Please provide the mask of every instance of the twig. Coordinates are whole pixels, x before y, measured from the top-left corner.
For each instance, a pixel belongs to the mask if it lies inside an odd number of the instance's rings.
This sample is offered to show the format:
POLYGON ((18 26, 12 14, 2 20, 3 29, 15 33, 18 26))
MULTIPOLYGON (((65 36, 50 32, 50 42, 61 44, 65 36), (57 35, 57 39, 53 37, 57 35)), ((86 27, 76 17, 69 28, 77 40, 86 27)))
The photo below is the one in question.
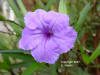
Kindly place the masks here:
POLYGON ((5 33, 6 34, 13 35, 13 33, 7 32, 0 31, 0 33, 5 33))
POLYGON ((18 26, 20 26, 21 28, 25 28, 23 26, 13 21, 9 20, 5 20, 5 22, 11 22, 18 26))
POLYGON ((5 22, 3 22, 6 29, 11 32, 11 30, 10 30, 5 22))

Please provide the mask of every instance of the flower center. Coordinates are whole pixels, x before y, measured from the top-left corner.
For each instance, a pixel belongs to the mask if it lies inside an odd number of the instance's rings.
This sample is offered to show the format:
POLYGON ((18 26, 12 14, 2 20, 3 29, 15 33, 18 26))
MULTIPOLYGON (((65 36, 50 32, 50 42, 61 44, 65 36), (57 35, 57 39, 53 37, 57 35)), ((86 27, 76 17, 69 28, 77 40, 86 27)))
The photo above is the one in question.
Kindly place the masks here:
POLYGON ((51 31, 49 31, 45 33, 45 35, 48 39, 49 38, 53 35, 53 32, 51 31))
POLYGON ((51 28, 47 27, 44 27, 42 31, 44 35, 45 38, 51 38, 49 37, 53 36, 53 32, 51 28))

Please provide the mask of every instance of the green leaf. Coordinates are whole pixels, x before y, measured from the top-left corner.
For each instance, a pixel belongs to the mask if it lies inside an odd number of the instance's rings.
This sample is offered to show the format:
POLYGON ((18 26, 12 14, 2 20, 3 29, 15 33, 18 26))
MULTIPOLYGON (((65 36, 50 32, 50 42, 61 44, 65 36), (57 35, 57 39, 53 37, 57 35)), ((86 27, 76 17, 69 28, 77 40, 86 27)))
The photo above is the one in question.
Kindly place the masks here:
POLYGON ((14 24, 16 23, 10 22, 8 21, 7 23, 13 28, 14 32, 17 32, 15 33, 19 36, 21 36, 22 28, 18 25, 14 24))
POLYGON ((23 14, 25 15, 27 12, 26 8, 25 8, 23 3, 22 0, 17 0, 17 2, 23 14))
POLYGON ((88 64, 97 58, 100 54, 100 42, 98 46, 96 49, 92 54, 89 59, 89 63, 88 64))
POLYGON ((0 53, 24 53, 29 51, 26 51, 18 49, 19 50, 0 50, 0 53))
POLYGON ((38 3, 36 6, 35 4, 35 8, 31 11, 33 12, 39 8, 39 7, 38 3))
MULTIPOLYGON (((15 33, 16 31, 16 35, 17 33, 20 37, 21 35, 22 29, 23 27, 15 22, 10 20, 5 19, 0 21, 4 21, 7 22, 13 29, 15 33)), ((1 14, 1 16, 2 16, 2 15, 1 14)), ((4 18, 5 18, 5 17, 4 16, 4 18)))
POLYGON ((7 56, 18 59, 20 59, 26 62, 34 62, 34 58, 29 54, 17 53, 2 53, 5 54, 7 56))
POLYGON ((6 20, 4 16, 0 13, 0 21, 5 21, 6 20))
POLYGON ((42 7, 46 10, 48 10, 51 6, 56 0, 49 0, 46 6, 42 7))
POLYGON ((24 19, 22 13, 21 11, 20 13, 20 11, 17 7, 14 1, 15 0, 8 0, 9 5, 10 5, 14 12, 20 24, 24 27, 24 19))
POLYGON ((50 65, 50 69, 51 75, 57 75, 56 68, 56 63, 54 64, 50 64, 49 67, 50 65))
POLYGON ((67 14, 66 1, 67 0, 60 0, 59 7, 59 12, 65 14, 67 14))
POLYGON ((89 60, 89 56, 87 55, 82 47, 83 46, 80 46, 80 50, 82 55, 82 58, 85 64, 88 64, 89 60))
POLYGON ((9 61, 9 57, 4 54, 2 54, 3 61, 9 65, 11 64, 10 59, 9 61))
POLYGON ((89 2, 83 9, 80 13, 80 14, 79 18, 77 22, 74 26, 75 29, 78 33, 80 30, 80 29, 84 22, 88 13, 91 8, 91 4, 89 2))
POLYGON ((44 64, 45 63, 39 63, 35 62, 29 66, 22 74, 23 75, 30 75, 37 70, 41 68, 44 64))
POLYGON ((71 3, 70 10, 70 14, 69 12, 70 18, 70 24, 73 24, 76 20, 75 19, 76 9, 74 5, 72 4, 71 3))
POLYGON ((34 62, 19 62, 21 63, 11 64, 11 67, 12 69, 17 68, 27 67, 33 63, 34 62))
POLYGON ((80 42, 77 38, 77 45, 79 45, 82 57, 84 63, 87 65, 89 61, 89 57, 85 52, 83 48, 80 44, 80 42))
POLYGON ((10 69, 10 67, 7 63, 1 62, 0 63, 0 69, 6 69, 6 70, 10 69))
MULTIPOLYGON (((24 66, 25 64, 28 65, 30 63, 35 62, 33 57, 29 54, 28 55, 29 51, 19 50, 0 50, 0 53, 6 56, 6 57, 10 57, 23 60, 24 62, 24 64, 23 65, 21 63, 14 65, 16 68, 16 65, 21 65, 24 66), (26 61, 27 63, 25 63, 26 61)), ((14 68, 13 66, 12 68, 14 68)))
POLYGON ((5 41, 1 36, 0 39, 0 49, 9 49, 9 46, 7 42, 6 43, 6 39, 5 41))

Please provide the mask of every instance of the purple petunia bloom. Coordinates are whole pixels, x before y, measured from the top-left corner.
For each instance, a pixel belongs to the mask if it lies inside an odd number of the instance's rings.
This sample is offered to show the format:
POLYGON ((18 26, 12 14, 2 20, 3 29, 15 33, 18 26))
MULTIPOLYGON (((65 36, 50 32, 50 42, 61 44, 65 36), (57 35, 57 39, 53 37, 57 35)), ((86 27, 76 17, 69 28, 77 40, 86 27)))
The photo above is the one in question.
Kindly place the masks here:
POLYGON ((34 12, 29 12, 25 15, 24 20, 26 26, 23 31, 22 33, 22 37, 19 42, 19 47, 25 50, 31 50, 31 53, 35 60, 41 63, 44 62, 51 64, 54 64, 57 60, 58 59, 60 54, 65 53, 72 49, 74 45, 74 43, 77 37, 77 32, 70 26, 69 25, 69 16, 64 14, 59 13, 52 11, 47 12, 41 9, 39 9, 34 12))

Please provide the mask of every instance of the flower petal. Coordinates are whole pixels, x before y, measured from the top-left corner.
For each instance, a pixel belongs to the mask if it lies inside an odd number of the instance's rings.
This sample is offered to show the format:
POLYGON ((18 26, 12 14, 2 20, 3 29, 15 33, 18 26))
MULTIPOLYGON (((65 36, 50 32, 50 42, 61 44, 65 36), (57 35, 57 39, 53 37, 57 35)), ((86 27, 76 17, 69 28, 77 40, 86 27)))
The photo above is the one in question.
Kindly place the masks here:
POLYGON ((59 52, 59 48, 58 47, 53 41, 50 40, 46 42, 43 42, 36 48, 31 51, 31 53, 35 60, 41 63, 44 62, 51 64, 54 64, 59 57, 59 53, 57 52, 59 52))
POLYGON ((73 48, 75 41, 77 37, 77 33, 72 27, 68 26, 67 29, 60 30, 62 31, 58 33, 55 33, 54 36, 55 36, 54 40, 58 45, 60 47, 61 51, 60 53, 63 54, 61 53, 66 53, 68 51, 73 48))
MULTIPOLYGON (((44 17, 45 23, 46 21, 49 25, 59 25, 57 24, 61 25, 61 23, 63 27, 64 25, 67 26, 69 25, 69 16, 68 16, 64 14, 58 13, 54 11, 49 11, 44 17)), ((58 26, 58 27, 59 27, 60 26, 58 26)))
POLYGON ((25 28, 22 33, 22 37, 19 42, 19 48, 21 48, 25 50, 27 50, 35 48, 37 45, 38 47, 39 42, 40 44, 42 40, 42 36, 39 30, 30 30, 29 28, 25 28))
POLYGON ((29 29, 34 29, 38 27, 41 27, 41 22, 43 19, 42 20, 43 14, 44 16, 46 12, 44 10, 40 9, 39 9, 34 12, 29 12, 25 15, 24 20, 26 27, 31 28, 29 29))

